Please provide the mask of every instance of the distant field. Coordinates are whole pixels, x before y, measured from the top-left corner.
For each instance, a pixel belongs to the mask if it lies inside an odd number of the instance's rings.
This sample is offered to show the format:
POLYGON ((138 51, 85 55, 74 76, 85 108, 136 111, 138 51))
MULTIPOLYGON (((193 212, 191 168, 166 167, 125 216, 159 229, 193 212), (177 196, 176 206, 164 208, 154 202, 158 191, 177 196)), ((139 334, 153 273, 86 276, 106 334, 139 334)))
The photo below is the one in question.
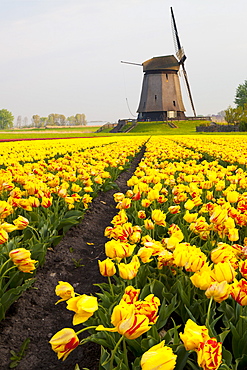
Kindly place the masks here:
POLYGON ((174 121, 174 122, 178 128, 172 128, 165 122, 140 122, 128 133, 110 133, 111 128, 105 128, 99 133, 96 132, 100 126, 71 127, 52 127, 47 129, 13 130, 8 130, 0 131, 0 140, 34 139, 63 138, 81 137, 104 136, 118 136, 122 135, 126 136, 141 135, 196 135, 202 136, 203 135, 246 135, 247 132, 231 132, 227 133, 213 132, 204 133, 204 132, 196 133, 196 127, 200 124, 208 122, 209 121, 174 121))
POLYGON ((84 127, 63 127, 59 128, 55 127, 47 129, 32 129, 8 130, 4 130, 0 131, 0 140, 23 139, 53 138, 80 137, 85 137, 95 135, 100 136, 103 134, 95 134, 95 133, 99 127, 95 126, 86 126, 84 127))

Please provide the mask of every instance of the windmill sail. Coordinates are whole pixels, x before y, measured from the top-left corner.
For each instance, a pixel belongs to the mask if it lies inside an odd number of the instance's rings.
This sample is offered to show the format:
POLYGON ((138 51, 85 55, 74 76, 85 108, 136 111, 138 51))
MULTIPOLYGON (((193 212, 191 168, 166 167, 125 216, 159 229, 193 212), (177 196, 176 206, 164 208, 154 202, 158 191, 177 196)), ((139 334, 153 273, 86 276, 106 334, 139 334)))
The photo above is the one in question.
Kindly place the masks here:
POLYGON ((178 35, 178 31, 176 25, 175 19, 172 7, 171 8, 172 30, 174 42, 176 54, 180 64, 182 67, 183 73, 185 80, 186 85, 189 97, 191 104, 192 109, 195 117, 196 117, 196 113, 194 105, 190 88, 188 80, 187 72, 186 72, 184 63, 186 59, 186 55, 185 55, 183 47, 181 45, 180 40, 178 35))

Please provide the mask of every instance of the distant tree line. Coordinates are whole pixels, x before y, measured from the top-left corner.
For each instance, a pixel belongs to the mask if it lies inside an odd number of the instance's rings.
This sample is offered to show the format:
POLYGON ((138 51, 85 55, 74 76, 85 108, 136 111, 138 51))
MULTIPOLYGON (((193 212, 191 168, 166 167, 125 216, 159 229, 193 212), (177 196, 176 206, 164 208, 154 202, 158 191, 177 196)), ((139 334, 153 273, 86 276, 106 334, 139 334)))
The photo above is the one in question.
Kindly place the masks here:
POLYGON ((48 117, 42 117, 38 115, 33 115, 32 118, 32 126, 35 127, 40 127, 40 128, 48 126, 83 126, 87 125, 86 117, 85 114, 82 114, 78 113, 74 116, 70 116, 66 118, 63 114, 57 114, 53 113, 48 115, 48 117))
MULTIPOLYGON (((21 115, 17 116, 16 122, 15 126, 19 128, 24 127, 32 127, 43 128, 47 126, 86 126, 87 122, 85 114, 78 113, 74 116, 70 116, 66 118, 63 114, 55 114, 53 113, 48 115, 48 117, 42 117, 38 115, 33 115, 31 120, 31 124, 28 123, 28 118, 25 116, 23 120, 21 115)), ((6 109, 0 109, 0 129, 9 129, 13 128, 14 124, 14 117, 12 113, 6 109)))

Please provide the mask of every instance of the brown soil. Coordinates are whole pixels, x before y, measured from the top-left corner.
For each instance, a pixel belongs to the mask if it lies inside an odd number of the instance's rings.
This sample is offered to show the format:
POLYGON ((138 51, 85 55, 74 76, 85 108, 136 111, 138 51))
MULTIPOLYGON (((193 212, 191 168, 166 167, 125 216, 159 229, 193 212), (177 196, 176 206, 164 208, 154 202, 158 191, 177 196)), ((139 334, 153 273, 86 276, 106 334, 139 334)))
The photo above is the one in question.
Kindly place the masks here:
MULTIPOLYGON (((35 286, 25 293, 9 310, 4 321, 0 323, 0 330, 1 334, 0 341, 0 369, 5 370, 9 369, 11 350, 18 352, 22 343, 27 338, 31 339, 25 356, 20 362, 16 369, 23 370, 74 370, 76 362, 82 370, 84 366, 91 370, 95 370, 99 368, 100 347, 93 343, 88 343, 72 352, 65 361, 58 360, 49 343, 49 339, 58 331, 65 327, 72 327, 72 312, 67 310, 64 302, 55 306, 55 302, 59 299, 53 291, 59 280, 66 281, 73 285, 77 293, 84 294, 96 293, 99 289, 92 284, 107 282, 99 273, 98 259, 102 260, 105 258, 104 245, 108 239, 104 237, 104 230, 110 223, 113 217, 117 212, 113 198, 115 190, 111 190, 105 193, 101 193, 93 202, 81 223, 70 229, 64 238, 54 250, 48 250, 45 266, 37 271, 35 286), (83 266, 75 267, 75 261, 80 261, 83 266), (90 246, 86 243, 95 243, 90 246)), ((130 169, 124 172, 117 181, 121 193, 127 190, 126 182, 130 177, 141 158, 144 152, 140 152, 134 160, 130 169)))

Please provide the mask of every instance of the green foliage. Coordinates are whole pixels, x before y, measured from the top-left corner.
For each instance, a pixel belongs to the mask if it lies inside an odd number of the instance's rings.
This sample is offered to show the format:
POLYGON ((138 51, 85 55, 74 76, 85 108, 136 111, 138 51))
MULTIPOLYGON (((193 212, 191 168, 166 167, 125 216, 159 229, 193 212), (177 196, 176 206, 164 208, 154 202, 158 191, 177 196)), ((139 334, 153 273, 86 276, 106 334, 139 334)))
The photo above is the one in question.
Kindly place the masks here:
POLYGON ((239 126, 239 130, 244 132, 247 131, 247 121, 245 122, 241 122, 239 126))
POLYGON ((85 266, 81 263, 82 259, 77 260, 73 258, 72 259, 72 260, 74 264, 75 268, 81 267, 85 266))
MULTIPOLYGON (((29 288, 30 288, 34 281, 34 279, 27 279, 23 284, 23 277, 24 273, 16 272, 14 277, 18 278, 15 284, 17 285, 17 286, 10 289, 6 291, 6 290, 8 286, 5 285, 0 291, 0 321, 4 319, 5 318, 5 314, 6 312, 13 303, 21 296, 23 292, 29 288)), ((10 281, 11 283, 11 278, 10 281)))
POLYGON ((229 106, 225 111, 225 119, 228 124, 236 124, 240 122, 243 114, 243 110, 242 107, 232 108, 234 107, 229 106))
POLYGON ((244 107, 244 105, 247 104, 247 80, 245 80, 244 83, 239 85, 236 90, 236 94, 234 103, 239 107, 245 108, 244 107))
POLYGON ((11 128, 13 127, 14 117, 11 112, 6 109, 1 109, 0 112, 0 129, 4 129, 11 128))
POLYGON ((30 342, 30 340, 28 337, 22 344, 19 352, 16 352, 12 350, 10 351, 11 355, 12 355, 10 359, 11 361, 9 365, 9 369, 10 367, 11 369, 17 367, 19 363, 25 355, 27 349, 30 342))

